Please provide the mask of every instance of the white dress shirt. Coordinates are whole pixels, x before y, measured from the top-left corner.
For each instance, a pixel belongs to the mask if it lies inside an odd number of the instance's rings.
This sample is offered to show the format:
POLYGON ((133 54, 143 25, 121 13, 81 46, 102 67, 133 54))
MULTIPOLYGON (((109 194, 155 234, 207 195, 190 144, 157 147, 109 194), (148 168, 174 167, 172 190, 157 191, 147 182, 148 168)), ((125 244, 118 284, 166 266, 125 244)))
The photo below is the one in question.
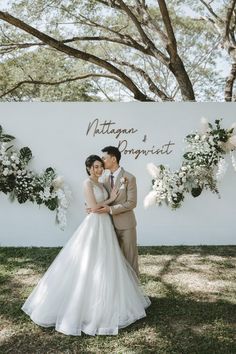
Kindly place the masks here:
MULTIPOLYGON (((119 174, 121 170, 121 168, 120 166, 117 170, 112 173, 114 177, 114 185, 115 185, 117 178, 117 177, 119 174)), ((112 211, 110 207, 109 213, 112 215, 112 211)), ((109 178, 110 184, 111 182, 111 178, 110 177, 111 173, 110 173, 109 178)))
MULTIPOLYGON (((117 178, 117 177, 121 170, 121 168, 120 166, 117 170, 112 173, 114 177, 114 185, 115 185, 117 178)), ((111 183, 111 178, 109 178, 110 180, 111 183)), ((110 172, 110 174, 109 177, 111 174, 110 172)))

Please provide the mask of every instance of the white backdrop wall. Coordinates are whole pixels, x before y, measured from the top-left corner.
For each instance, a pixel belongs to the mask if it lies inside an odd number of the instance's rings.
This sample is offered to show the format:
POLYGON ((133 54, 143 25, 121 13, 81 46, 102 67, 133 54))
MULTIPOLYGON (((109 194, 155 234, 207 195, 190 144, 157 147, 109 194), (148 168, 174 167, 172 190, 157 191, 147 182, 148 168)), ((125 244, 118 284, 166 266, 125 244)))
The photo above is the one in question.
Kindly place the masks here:
MULTIPOLYGON (((21 205, 16 202, 11 203, 3 193, 0 194, 0 246, 63 246, 73 233, 85 216, 83 193, 81 188, 83 180, 87 177, 84 166, 85 158, 91 154, 100 154, 103 147, 107 145, 118 145, 122 140, 121 151, 127 143, 126 149, 163 150, 158 154, 138 155, 122 152, 121 165, 136 176, 138 188, 138 205, 135 210, 138 223, 138 245, 163 245, 236 244, 235 206, 236 194, 236 175, 230 163, 227 172, 220 186, 221 199, 209 192, 204 192, 199 198, 187 197, 181 209, 172 211, 166 207, 154 207, 144 210, 142 201, 151 188, 151 178, 145 169, 148 162, 168 164, 172 168, 178 168, 181 162, 184 146, 183 139, 189 133, 199 128, 202 115, 212 122, 216 119, 223 118, 224 126, 229 127, 236 119, 236 103, 136 103, 0 103, 0 123, 6 132, 17 137, 16 143, 18 147, 29 146, 32 150, 34 158, 29 167, 39 172, 50 166, 54 167, 60 175, 63 175, 73 194, 73 200, 68 211, 68 225, 65 231, 61 231, 55 223, 55 213, 42 206, 35 205, 29 202, 21 205), (103 134, 94 132, 95 122, 89 131, 89 124, 97 119, 97 124, 112 123, 109 130, 107 125, 103 126, 103 134), (117 137, 111 133, 111 129, 133 129, 133 133, 121 134, 117 137), (167 146, 169 142, 175 144, 167 146)), ((99 125, 100 133, 103 125, 99 125)))

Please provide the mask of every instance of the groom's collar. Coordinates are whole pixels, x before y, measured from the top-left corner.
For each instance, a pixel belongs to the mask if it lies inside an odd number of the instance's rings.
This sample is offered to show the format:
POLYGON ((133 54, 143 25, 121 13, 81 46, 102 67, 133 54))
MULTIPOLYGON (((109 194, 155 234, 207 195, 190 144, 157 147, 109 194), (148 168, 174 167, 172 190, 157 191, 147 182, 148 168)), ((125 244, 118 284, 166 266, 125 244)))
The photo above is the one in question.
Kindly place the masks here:
POLYGON ((113 175, 115 179, 116 179, 119 174, 120 173, 122 168, 120 167, 115 171, 114 170, 113 175))

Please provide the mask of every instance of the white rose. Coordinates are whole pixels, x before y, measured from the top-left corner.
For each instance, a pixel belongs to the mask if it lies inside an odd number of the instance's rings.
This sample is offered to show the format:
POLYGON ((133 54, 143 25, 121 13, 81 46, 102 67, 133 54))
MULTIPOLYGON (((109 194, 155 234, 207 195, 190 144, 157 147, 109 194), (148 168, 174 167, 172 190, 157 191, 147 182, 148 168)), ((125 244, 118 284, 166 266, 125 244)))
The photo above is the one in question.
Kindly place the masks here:
POLYGON ((8 167, 7 169, 6 167, 3 171, 3 175, 6 176, 8 175, 9 171, 8 167))
POLYGON ((10 163, 8 160, 4 160, 3 163, 3 165, 7 166, 11 164, 10 163))
POLYGON ((44 191, 44 195, 46 198, 50 197, 50 191, 48 187, 47 188, 46 187, 44 191))
POLYGON ((61 188, 63 186, 64 182, 64 180, 62 176, 59 176, 55 178, 52 182, 53 187, 56 188, 61 188))

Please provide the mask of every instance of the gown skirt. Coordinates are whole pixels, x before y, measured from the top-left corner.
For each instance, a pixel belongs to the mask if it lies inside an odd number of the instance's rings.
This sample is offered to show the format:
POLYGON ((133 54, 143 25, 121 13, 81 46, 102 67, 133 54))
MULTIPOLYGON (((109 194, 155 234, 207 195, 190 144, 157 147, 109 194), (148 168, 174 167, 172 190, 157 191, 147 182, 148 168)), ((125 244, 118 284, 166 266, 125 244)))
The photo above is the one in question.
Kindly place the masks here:
POLYGON ((125 327, 146 316, 145 310, 151 303, 150 299, 144 294, 141 284, 135 272, 124 256, 120 248, 110 215, 92 213, 87 215, 61 250, 37 284, 24 303, 21 308, 36 324, 45 327, 54 326, 56 331, 69 335, 81 335, 81 331, 89 335, 117 335, 119 328, 125 327))

